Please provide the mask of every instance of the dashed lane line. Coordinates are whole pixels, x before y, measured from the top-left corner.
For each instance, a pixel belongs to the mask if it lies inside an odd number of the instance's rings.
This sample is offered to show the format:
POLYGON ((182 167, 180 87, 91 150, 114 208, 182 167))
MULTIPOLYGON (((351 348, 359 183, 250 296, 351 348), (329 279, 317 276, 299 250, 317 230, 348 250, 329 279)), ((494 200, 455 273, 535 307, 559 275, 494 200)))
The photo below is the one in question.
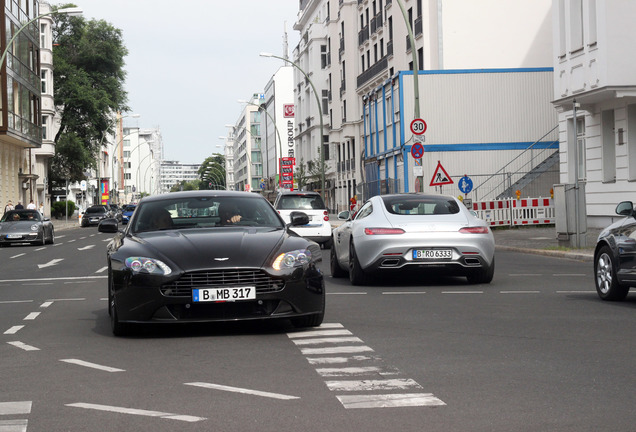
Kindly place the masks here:
POLYGON ((26 255, 26 253, 20 253, 22 254, 15 255, 10 257, 10 259, 13 259, 26 255))
POLYGON ((26 320, 34 320, 39 316, 41 312, 31 312, 23 319, 26 320))
POLYGON ((22 349, 26 351, 33 351, 40 350, 39 348, 31 346, 19 341, 11 341, 7 343, 18 348, 22 349))
POLYGON ((35 278, 13 279, 8 279, 0 280, 0 283, 11 282, 27 282, 48 281, 57 281, 61 280, 65 281, 70 280, 98 279, 104 279, 108 277, 105 275, 100 275, 98 276, 92 275, 90 276, 64 277, 48 278, 35 278))
POLYGON ((26 326, 22 325, 17 325, 11 327, 3 333, 8 335, 11 334, 15 334, 20 330, 26 326))
POLYGON ((137 409, 104 405, 78 402, 79 403, 66 404, 66 406, 103 411, 127 414, 143 416, 156 417, 167 419, 189 422, 196 422, 206 420, 206 418, 162 412, 137 409))
POLYGON ((210 383, 196 382, 190 383, 183 383, 186 385, 219 390, 239 393, 252 395, 272 398, 277 399, 288 400, 299 399, 299 397, 295 396, 281 394, 268 392, 249 389, 228 386, 210 383))
POLYGON ((123 372, 126 370, 122 369, 101 365, 94 363, 81 360, 77 359, 60 359, 61 362, 72 364, 108 372, 123 372))

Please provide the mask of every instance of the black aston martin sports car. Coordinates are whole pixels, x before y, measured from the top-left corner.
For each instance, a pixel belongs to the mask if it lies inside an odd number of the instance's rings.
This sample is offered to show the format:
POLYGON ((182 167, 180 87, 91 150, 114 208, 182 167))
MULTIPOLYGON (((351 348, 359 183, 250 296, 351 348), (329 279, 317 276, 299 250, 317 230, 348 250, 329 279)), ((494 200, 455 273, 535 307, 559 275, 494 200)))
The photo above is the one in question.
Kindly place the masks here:
POLYGON ((116 219, 106 219, 99 223, 98 231, 116 233, 107 250, 108 278, 108 303, 112 330, 115 335, 124 335, 133 324, 146 323, 201 322, 274 319, 289 319, 297 327, 317 326, 322 323, 325 310, 325 293, 323 275, 316 263, 322 259, 319 245, 293 233, 288 227, 308 224, 307 215, 300 212, 292 216, 290 226, 286 224, 266 199, 259 195, 247 192, 211 191, 186 191, 148 197, 142 199, 126 228, 120 232, 116 219))

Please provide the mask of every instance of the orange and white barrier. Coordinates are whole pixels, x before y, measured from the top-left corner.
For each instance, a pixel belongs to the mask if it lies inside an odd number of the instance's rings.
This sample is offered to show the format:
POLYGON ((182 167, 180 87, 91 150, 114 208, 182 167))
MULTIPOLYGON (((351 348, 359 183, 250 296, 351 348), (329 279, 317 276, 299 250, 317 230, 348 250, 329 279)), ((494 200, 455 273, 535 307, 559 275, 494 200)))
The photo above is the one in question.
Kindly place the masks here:
POLYGON ((552 198, 527 198, 525 199, 511 199, 473 202, 472 209, 476 212, 478 217, 486 222, 491 226, 514 226, 554 224, 556 219, 554 201, 552 198))

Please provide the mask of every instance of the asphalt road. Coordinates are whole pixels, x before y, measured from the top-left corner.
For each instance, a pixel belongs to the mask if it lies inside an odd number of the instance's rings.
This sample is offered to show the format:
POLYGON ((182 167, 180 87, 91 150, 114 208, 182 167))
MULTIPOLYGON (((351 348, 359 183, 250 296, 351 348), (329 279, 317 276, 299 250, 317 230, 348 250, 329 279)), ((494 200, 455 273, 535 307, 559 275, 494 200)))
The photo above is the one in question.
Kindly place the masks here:
POLYGON ((0 431, 274 431, 285 430, 322 431, 633 431, 636 418, 633 408, 635 373, 630 366, 636 350, 630 342, 636 335, 636 295, 631 294, 625 303, 601 302, 594 291, 591 262, 498 250, 496 276, 490 285, 468 285, 463 278, 435 278, 430 275, 406 275, 378 279, 373 286, 353 287, 346 280, 329 277, 327 251, 323 251, 328 296, 325 322, 320 329, 297 331, 287 323, 160 327, 146 330, 133 337, 115 338, 110 333, 106 308, 105 246, 108 236, 89 228, 60 231, 55 245, 1 248, 0 258, 0 431))

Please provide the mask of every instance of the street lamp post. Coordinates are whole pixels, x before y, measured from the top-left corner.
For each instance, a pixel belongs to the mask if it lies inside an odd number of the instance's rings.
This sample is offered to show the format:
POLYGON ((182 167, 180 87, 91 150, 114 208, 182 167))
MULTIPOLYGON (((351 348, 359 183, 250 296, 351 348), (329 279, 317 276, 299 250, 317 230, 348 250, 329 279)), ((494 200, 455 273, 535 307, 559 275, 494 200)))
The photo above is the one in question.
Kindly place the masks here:
POLYGON ((311 86, 315 96, 318 108, 320 120, 320 144, 319 149, 320 153, 321 185, 321 191, 324 199, 326 198, 325 183, 325 169, 324 134, 323 114, 319 95, 318 94, 313 83, 306 72, 294 62, 283 57, 277 56, 271 53, 263 53, 258 54, 263 57, 271 57, 279 59, 289 63, 302 73, 311 86))
POLYGON ((43 17, 57 13, 61 14, 65 14, 69 16, 74 16, 81 15, 83 12, 81 8, 75 7, 67 7, 69 8, 64 8, 50 11, 39 15, 29 21, 20 27, 6 45, 6 47, 3 52, 0 58, 0 66, 2 66, 6 57, 8 52, 13 45, 13 43, 17 38, 21 32, 33 23, 43 17))

